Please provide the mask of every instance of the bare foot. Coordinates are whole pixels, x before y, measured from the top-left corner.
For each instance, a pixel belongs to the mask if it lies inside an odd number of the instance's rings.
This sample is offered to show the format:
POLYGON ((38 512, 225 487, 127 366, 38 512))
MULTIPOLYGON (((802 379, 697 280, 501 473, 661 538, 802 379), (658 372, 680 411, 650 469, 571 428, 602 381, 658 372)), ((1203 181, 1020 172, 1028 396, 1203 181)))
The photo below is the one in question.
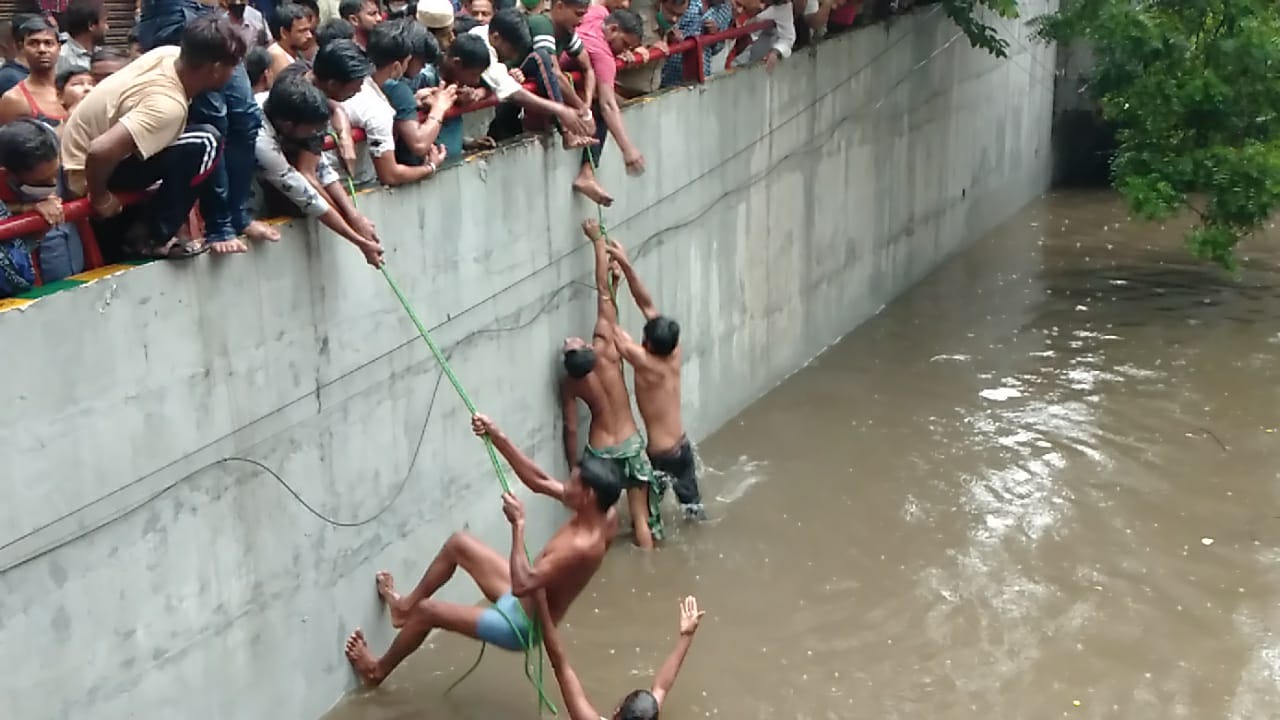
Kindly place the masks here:
POLYGON ((393 576, 389 572, 383 571, 376 574, 377 591, 388 607, 393 628, 400 629, 405 625, 408 613, 402 606, 402 599, 400 595, 395 589, 393 576))
POLYGON ((614 200, 612 196, 607 193, 594 179, 588 179, 578 178, 573 183, 573 189, 587 197, 593 201, 605 207, 611 206, 614 200))
POLYGON ((208 242, 207 245, 209 252, 219 255, 224 255, 246 253, 249 251, 248 245, 242 240, 238 238, 232 238, 228 240, 208 242))
POLYGON ((565 134, 563 145, 565 149, 576 149, 590 147, 598 144, 599 142, 595 137, 570 134, 565 134))
POLYGON ((384 678, 378 666, 378 662, 369 649, 361 630, 357 628, 347 639, 345 647, 345 654, 355 671, 366 685, 373 686, 379 685, 384 678))
POLYGON ((275 242, 280 240, 281 236, 279 231, 261 220, 254 220, 247 226, 241 234, 244 237, 254 241, 266 241, 275 242))

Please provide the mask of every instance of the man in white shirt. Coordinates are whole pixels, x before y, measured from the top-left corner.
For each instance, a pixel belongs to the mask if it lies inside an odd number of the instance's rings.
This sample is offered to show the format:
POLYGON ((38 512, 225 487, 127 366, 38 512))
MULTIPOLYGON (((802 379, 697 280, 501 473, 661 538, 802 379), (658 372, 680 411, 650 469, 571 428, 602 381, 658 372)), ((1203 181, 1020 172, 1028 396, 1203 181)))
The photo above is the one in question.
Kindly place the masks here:
POLYGON ((768 0, 768 5, 762 0, 734 0, 738 15, 747 15, 750 22, 773 21, 774 27, 754 33, 749 49, 735 59, 734 66, 742 67, 765 59, 768 71, 773 70, 779 60, 790 56, 796 40, 795 20, 792 0, 768 0))
POLYGON ((270 36, 265 18, 259 10, 247 4, 247 0, 224 0, 228 14, 234 29, 244 38, 247 48, 260 47, 268 47, 271 43, 270 36))

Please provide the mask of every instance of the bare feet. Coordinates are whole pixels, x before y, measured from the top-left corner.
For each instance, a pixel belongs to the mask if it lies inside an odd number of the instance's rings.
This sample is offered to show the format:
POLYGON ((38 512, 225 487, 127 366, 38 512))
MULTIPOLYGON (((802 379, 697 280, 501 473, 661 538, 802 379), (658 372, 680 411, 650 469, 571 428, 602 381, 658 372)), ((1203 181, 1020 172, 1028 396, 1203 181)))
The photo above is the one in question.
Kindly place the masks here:
POLYGON ((584 178, 580 177, 573 182, 573 189, 595 202, 605 207, 611 206, 614 200, 594 178, 584 178))
POLYGON ((246 227, 242 233, 243 236, 254 241, 266 241, 275 242, 280 240, 281 236, 280 232, 266 223, 260 220, 254 220, 246 227))
POLYGON ((209 252, 218 255, 225 255, 245 253, 249 252, 249 247, 244 241, 239 238, 231 238, 230 240, 206 242, 209 252))
POLYGON ((565 133, 564 136, 563 145, 565 149, 576 149, 590 147, 600 143, 595 137, 565 133))
POLYGON ((407 609, 402 607, 402 599, 400 595, 395 589, 393 576, 389 572, 383 571, 376 574, 377 591, 389 608, 392 627, 398 629, 403 627, 407 620, 407 609))
POLYGON ((370 651, 361 630, 357 628, 347 639, 345 647, 345 654, 355 671, 366 685, 373 686, 379 685, 384 678, 378 666, 377 660, 370 651))

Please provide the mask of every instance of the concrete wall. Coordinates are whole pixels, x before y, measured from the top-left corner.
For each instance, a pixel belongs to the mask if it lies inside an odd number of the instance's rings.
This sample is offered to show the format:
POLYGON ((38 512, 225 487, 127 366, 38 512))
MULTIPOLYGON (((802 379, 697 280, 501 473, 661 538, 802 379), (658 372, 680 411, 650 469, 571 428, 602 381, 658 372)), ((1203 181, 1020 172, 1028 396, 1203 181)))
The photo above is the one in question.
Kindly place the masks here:
MULTIPOLYGON (((377 628, 371 642, 384 648, 389 633, 372 588, 375 569, 416 570, 451 531, 467 526, 502 549, 508 541, 493 478, 459 404, 385 284, 345 242, 296 222, 278 244, 258 247, 251 256, 148 265, 0 315, 5 370, 0 415, 0 697, 13 718, 244 718, 317 716, 354 683, 339 647, 351 627, 377 628), (316 519, 268 473, 233 456, 268 465, 319 513, 359 527, 339 527, 316 519)), ((603 179, 620 200, 606 215, 614 233, 628 244, 661 306, 685 325, 685 414, 692 435, 703 437, 963 246, 1046 188, 1054 49, 1023 43, 1009 62, 972 51, 940 13, 922 10, 917 16, 826 43, 783 63, 771 78, 758 68, 634 105, 625 117, 650 166, 643 178, 626 178, 615 150, 606 155, 603 179)), ((590 254, 576 226, 595 209, 570 194, 575 156, 531 141, 471 162, 417 187, 363 194, 359 203, 380 225, 392 271, 449 353, 477 402, 542 462, 562 469, 554 386, 556 350, 563 337, 591 328, 590 254)), ((530 542, 541 543, 560 515, 536 502, 530 542)), ((459 580, 443 596, 475 601, 473 586, 459 580)), ((628 306, 624 320, 638 332, 638 315, 628 306)))

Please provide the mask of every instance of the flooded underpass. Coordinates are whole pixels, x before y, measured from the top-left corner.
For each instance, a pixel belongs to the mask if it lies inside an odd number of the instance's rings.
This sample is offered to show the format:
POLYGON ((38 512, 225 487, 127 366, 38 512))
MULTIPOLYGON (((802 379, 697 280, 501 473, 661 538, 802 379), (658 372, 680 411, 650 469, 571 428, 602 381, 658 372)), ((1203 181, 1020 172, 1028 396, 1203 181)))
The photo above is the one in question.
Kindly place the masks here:
MULTIPOLYGON (((607 715, 619 697, 647 683, 675 640, 678 596, 694 593, 709 613, 662 718, 916 719, 1124 718, 1260 719, 1280 717, 1280 508, 1277 497, 1280 448, 1280 255, 1256 240, 1236 277, 1191 259, 1177 229, 1137 224, 1109 194, 1058 194, 1036 202, 888 307, 700 445, 712 523, 681 527, 662 551, 649 557, 619 543, 563 624, 574 664, 597 707, 607 715)), ((442 693, 476 659, 476 643, 435 636, 379 690, 350 698, 328 716, 333 720, 412 718, 447 720, 534 717, 537 706, 517 656, 490 649, 474 674, 448 696, 442 693)), ((407 578, 422 568, 391 568, 407 578)))

